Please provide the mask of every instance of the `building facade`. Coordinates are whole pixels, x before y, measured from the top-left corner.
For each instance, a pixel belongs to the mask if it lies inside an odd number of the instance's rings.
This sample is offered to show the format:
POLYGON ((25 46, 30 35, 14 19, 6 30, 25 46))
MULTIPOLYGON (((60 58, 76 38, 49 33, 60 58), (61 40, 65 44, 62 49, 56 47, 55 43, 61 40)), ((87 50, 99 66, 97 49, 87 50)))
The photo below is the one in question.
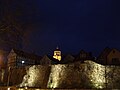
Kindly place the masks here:
POLYGON ((87 52, 83 50, 81 50, 77 56, 76 55, 75 61, 79 61, 84 62, 86 60, 90 60, 94 61, 94 57, 93 57, 91 52, 87 52))
POLYGON ((30 65, 35 65, 40 64, 41 57, 34 54, 27 53, 19 50, 13 49, 12 49, 8 56, 8 67, 18 67, 30 65))
POLYGON ((105 48, 98 57, 98 59, 97 59, 99 63, 103 64, 114 65, 120 65, 120 51, 118 49, 112 48, 105 48))

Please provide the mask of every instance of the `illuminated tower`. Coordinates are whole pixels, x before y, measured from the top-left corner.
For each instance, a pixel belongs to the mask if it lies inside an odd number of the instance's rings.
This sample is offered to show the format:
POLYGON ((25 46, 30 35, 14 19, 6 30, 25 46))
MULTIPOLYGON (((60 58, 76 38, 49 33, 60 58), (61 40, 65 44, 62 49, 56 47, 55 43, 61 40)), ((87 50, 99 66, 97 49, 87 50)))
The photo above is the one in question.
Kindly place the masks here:
POLYGON ((60 61, 61 59, 61 52, 59 48, 57 47, 55 51, 54 50, 54 54, 53 58, 54 58, 60 61))

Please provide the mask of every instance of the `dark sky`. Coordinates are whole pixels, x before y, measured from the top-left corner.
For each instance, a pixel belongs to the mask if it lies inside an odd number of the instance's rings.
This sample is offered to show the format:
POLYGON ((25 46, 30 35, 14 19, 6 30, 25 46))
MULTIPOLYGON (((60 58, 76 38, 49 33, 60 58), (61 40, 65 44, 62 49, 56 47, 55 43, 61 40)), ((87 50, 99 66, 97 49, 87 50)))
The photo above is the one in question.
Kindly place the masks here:
POLYGON ((25 49, 31 52, 35 52, 41 55, 46 54, 52 54, 54 49, 58 46, 59 46, 62 51, 63 54, 69 53, 76 54, 82 49, 87 50, 85 51, 93 52, 94 55, 98 55, 106 46, 113 47, 120 49, 120 5, 119 7, 120 1, 118 0, 10 0, 9 4, 9 8, 14 15, 15 12, 15 17, 26 26, 26 30, 27 30, 29 34, 26 34, 25 41, 27 44, 24 45, 24 49, 25 49))

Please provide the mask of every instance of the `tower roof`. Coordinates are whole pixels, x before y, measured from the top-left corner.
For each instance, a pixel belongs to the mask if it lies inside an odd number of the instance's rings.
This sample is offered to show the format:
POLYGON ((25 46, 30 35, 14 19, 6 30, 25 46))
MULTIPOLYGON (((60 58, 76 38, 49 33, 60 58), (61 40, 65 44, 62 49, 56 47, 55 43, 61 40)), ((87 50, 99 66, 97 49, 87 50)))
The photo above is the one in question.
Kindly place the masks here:
POLYGON ((57 46, 55 50, 56 51, 61 51, 58 46, 57 46))

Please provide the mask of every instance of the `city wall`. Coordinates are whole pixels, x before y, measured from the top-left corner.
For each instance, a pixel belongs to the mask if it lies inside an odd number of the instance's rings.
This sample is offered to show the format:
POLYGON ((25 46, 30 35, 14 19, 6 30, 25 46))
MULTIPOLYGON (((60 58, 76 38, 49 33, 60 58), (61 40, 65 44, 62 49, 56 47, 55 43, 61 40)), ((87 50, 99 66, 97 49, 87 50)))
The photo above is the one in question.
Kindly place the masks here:
MULTIPOLYGON (((97 88, 97 89, 104 88, 112 88, 116 89, 120 88, 120 67, 118 66, 104 66, 96 63, 92 61, 85 61, 85 63, 75 62, 77 63, 67 64, 60 64, 48 66, 36 65, 30 67, 26 67, 26 75, 22 76, 23 78, 20 84, 20 80, 16 81, 13 79, 18 79, 14 76, 17 74, 13 73, 11 76, 10 82, 12 83, 12 82, 20 87, 28 87, 45 88, 63 88, 61 89, 68 88, 86 88, 87 89, 94 88, 92 89, 97 88)), ((19 75, 19 77, 21 73, 23 75, 22 71, 19 75)), ((19 70, 16 71, 19 72, 19 70)))

